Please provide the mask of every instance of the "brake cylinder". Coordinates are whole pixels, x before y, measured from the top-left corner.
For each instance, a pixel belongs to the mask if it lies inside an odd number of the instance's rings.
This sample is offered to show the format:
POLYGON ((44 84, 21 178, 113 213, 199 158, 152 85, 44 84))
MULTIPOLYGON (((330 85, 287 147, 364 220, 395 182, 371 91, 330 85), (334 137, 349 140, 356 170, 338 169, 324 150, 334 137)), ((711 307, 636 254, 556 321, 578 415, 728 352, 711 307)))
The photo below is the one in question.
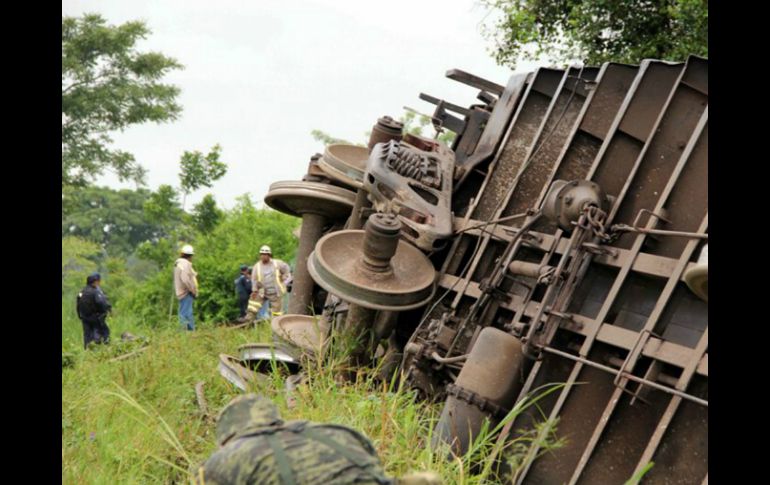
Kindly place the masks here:
POLYGON ((497 425, 511 408, 521 388, 521 373, 523 362, 521 344, 518 339, 499 329, 488 327, 482 330, 454 384, 447 386, 447 400, 435 429, 431 445, 434 449, 442 443, 450 444, 453 452, 459 456, 465 454, 473 441, 478 435, 485 421, 489 422, 488 430, 497 425))

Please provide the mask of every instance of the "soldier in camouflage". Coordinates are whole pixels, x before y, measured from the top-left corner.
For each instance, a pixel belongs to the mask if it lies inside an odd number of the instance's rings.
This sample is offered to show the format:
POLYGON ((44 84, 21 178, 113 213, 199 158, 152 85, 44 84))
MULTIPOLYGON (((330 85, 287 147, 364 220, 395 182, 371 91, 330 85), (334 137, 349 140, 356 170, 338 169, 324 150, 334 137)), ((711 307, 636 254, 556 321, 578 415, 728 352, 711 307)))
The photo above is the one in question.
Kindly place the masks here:
POLYGON ((283 422, 275 405, 267 398, 250 393, 235 399, 223 409, 218 419, 216 434, 218 449, 199 469, 196 477, 199 484, 272 484, 279 485, 322 484, 327 485, 350 484, 373 484, 384 485, 415 484, 431 485, 441 483, 432 475, 422 474, 400 480, 389 478, 384 473, 375 449, 366 437, 354 430, 343 426, 299 421, 283 422))

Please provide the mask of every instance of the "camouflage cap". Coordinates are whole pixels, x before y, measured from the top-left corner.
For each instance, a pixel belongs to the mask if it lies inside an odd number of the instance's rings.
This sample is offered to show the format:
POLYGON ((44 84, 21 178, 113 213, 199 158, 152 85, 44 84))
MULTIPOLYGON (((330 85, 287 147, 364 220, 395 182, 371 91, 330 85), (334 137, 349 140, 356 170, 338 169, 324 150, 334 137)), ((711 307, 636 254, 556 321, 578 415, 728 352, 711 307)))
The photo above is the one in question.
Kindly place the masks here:
POLYGON ((282 423, 278 410, 274 403, 264 396, 253 394, 246 394, 235 398, 222 410, 217 420, 216 437, 218 445, 222 446, 235 436, 244 432, 258 428, 282 423))

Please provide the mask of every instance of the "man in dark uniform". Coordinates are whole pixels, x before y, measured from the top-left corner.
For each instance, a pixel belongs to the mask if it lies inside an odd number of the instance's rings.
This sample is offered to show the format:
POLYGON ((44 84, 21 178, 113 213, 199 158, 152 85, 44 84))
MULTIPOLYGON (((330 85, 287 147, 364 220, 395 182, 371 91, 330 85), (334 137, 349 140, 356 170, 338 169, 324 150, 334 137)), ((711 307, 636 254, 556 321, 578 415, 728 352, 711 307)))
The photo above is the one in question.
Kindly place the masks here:
POLYGON ((102 290, 100 286, 101 279, 99 273, 93 273, 87 277, 87 284, 77 296, 77 309, 78 315, 82 322, 84 334, 84 346, 88 349, 89 343, 93 342, 97 344, 109 343, 109 339, 110 331, 106 323, 106 317, 111 308, 111 306, 102 290))
POLYGON ((241 274, 235 281, 235 285, 240 313, 238 321, 241 322, 245 321, 249 299, 252 289, 250 269, 247 265, 241 265, 240 270, 241 274))

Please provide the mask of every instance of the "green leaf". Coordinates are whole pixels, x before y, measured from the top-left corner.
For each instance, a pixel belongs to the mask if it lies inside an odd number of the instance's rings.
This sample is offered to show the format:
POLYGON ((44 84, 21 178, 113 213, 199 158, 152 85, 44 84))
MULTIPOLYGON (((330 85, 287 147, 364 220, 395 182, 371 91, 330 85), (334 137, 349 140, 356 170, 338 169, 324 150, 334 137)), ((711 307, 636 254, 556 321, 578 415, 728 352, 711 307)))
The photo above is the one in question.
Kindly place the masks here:
POLYGON ((606 0, 483 0, 483 4, 490 10, 492 20, 483 26, 482 33, 493 45, 492 52, 498 64, 513 68, 524 59, 566 64, 578 61, 594 64, 611 61, 635 64, 646 58, 682 61, 690 54, 708 56, 708 2, 704 0, 632 0, 621 2, 606 0))
POLYGON ((116 174, 120 180, 144 185, 146 172, 130 153, 111 148, 110 133, 124 130, 132 125, 148 122, 162 123, 177 119, 183 108, 175 101, 180 91, 178 87, 159 82, 166 74, 183 66, 174 59, 155 52, 138 52, 135 43, 148 37, 151 32, 143 22, 129 22, 119 25, 108 25, 105 19, 97 14, 86 14, 80 17, 62 17, 62 187, 87 185, 106 171, 116 174))

